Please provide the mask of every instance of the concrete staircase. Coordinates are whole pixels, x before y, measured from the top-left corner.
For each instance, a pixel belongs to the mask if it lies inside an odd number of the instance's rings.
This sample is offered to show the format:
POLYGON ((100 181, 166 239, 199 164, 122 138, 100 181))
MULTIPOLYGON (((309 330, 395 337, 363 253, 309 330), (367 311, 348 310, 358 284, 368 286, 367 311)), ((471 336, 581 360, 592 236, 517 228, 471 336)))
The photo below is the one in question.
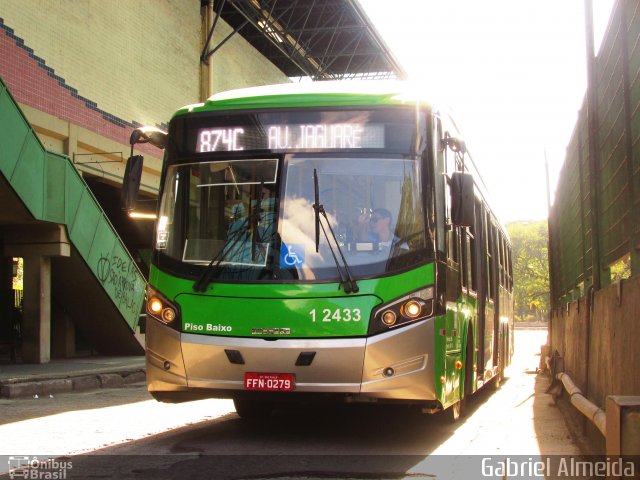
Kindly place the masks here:
POLYGON ((51 292, 57 303, 89 341, 103 354, 142 354, 142 347, 134 335, 144 299, 146 281, 87 185, 67 157, 46 151, 5 85, 0 78, 0 212, 0 229, 10 236, 12 232, 45 227, 58 228, 69 243, 68 256, 51 256, 51 292))

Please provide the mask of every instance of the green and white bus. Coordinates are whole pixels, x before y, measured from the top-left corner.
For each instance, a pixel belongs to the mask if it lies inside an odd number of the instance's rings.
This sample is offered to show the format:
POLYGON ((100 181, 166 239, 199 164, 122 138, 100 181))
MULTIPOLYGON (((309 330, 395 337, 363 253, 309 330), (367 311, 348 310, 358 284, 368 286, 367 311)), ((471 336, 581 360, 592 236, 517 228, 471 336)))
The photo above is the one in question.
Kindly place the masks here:
MULTIPOLYGON (((499 382, 513 352, 512 268, 509 239, 490 209, 484 189, 453 120, 447 113, 413 95, 405 85, 355 81, 277 85, 219 93, 204 103, 184 107, 171 118, 167 134, 147 127, 133 131, 132 144, 149 141, 165 150, 146 309, 146 353, 148 390, 159 401, 177 402, 209 397, 232 398, 240 417, 266 416, 275 407, 318 401, 401 403, 419 406, 427 413, 447 409, 455 420, 464 399, 485 384, 499 382)), ((126 208, 132 208, 142 157, 131 155, 124 187, 126 208)))

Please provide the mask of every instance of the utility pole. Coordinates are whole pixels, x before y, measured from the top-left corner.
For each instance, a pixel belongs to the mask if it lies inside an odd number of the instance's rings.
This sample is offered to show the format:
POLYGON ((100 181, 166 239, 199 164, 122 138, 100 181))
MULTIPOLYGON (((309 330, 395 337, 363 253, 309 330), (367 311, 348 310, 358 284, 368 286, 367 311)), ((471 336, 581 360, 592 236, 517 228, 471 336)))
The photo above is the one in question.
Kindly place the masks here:
MULTIPOLYGON (((547 152, 546 148, 544 149, 545 169, 546 191, 547 195, 548 233, 548 241, 547 245, 548 251, 549 277, 549 302, 550 310, 552 310, 555 306, 556 297, 554 277, 553 278, 554 264, 553 251, 551 238, 555 231, 552 216, 549 171, 547 152)), ((551 322, 549 322, 549 330, 551 327, 551 322)), ((549 312, 550 317, 551 319, 551 312, 549 312)))
POLYGON ((599 204, 599 155, 597 97, 595 63, 593 24, 593 0, 584 0, 585 12, 586 49, 587 63, 587 113, 589 153, 588 162, 589 169, 590 203, 591 236, 592 242, 592 277, 594 290, 599 290, 601 286, 601 270, 599 204))
MULTIPOLYGON (((206 48, 209 38, 209 32, 211 31, 213 24, 215 15, 214 10, 213 0, 201 0, 201 48, 206 48)), ((212 67, 210 59, 206 61, 200 61, 200 101, 203 102, 207 100, 212 94, 212 67)))

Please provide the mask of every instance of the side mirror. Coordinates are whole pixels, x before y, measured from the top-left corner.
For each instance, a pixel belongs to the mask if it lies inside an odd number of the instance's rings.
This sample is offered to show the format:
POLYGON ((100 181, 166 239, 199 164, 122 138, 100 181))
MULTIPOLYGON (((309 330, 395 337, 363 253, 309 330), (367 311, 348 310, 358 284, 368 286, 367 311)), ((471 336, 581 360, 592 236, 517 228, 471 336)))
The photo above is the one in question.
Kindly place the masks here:
POLYGON ((450 192, 451 190, 451 209, 452 223, 458 226, 469 227, 473 226, 474 220, 474 184, 473 177, 470 173, 454 172, 451 177, 450 192))
POLYGON ((450 148, 453 152, 462 154, 463 156, 467 152, 466 145, 463 139, 459 137, 450 136, 447 132, 443 141, 444 145, 450 148))
POLYGON ((134 144, 149 143, 158 148, 163 149, 166 147, 168 137, 167 133, 155 127, 147 126, 134 129, 130 137, 131 155, 128 159, 123 179, 121 194, 121 208, 128 213, 134 211, 136 204, 142 175, 143 159, 143 155, 133 155, 134 144))
POLYGON ((132 145, 143 143, 150 143, 157 148, 164 149, 167 143, 167 133, 155 127, 148 126, 144 126, 134 130, 131 135, 130 140, 130 144, 132 145))
POLYGON ((140 185, 142 175, 143 159, 143 155, 132 155, 127 161, 123 181, 121 193, 121 208, 128 213, 135 209, 140 185))

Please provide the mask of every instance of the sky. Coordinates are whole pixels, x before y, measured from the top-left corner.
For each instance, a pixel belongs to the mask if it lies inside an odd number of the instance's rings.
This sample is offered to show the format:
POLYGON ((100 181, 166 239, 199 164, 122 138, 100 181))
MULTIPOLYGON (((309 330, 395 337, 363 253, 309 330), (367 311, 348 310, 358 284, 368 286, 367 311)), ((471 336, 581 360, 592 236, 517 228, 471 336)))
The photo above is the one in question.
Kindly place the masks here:
MULTIPOLYGON (((450 106, 466 143, 488 189, 493 208, 502 222, 543 219, 547 217, 547 195, 545 177, 545 155, 549 164, 552 197, 558 176, 586 89, 586 60, 584 0, 393 0, 359 0, 373 23, 413 81, 422 85, 429 96, 450 106)), ((605 31, 614 0, 593 0, 596 50, 605 31)))

